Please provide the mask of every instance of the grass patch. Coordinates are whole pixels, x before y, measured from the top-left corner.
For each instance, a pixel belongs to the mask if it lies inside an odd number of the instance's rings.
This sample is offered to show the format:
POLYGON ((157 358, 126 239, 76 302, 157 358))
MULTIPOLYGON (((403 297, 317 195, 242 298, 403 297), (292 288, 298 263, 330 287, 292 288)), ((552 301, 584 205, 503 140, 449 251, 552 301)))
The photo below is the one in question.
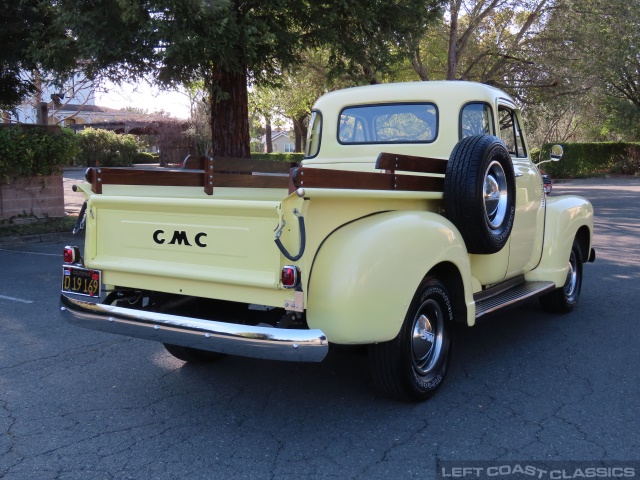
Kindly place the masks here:
POLYGON ((78 216, 66 216, 60 217, 44 219, 40 219, 33 222, 16 224, 0 225, 0 237, 8 237, 34 235, 53 233, 71 233, 78 216))

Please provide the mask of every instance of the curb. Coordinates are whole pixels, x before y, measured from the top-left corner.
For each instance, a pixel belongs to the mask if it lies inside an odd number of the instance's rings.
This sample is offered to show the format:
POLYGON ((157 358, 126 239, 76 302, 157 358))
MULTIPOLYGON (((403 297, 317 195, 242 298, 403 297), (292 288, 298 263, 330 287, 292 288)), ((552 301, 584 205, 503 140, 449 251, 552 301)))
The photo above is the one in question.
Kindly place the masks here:
POLYGON ((53 233, 22 236, 8 237, 0 237, 0 247, 16 246, 43 243, 55 243, 84 244, 84 233, 75 237, 71 233, 63 232, 59 233, 53 233))

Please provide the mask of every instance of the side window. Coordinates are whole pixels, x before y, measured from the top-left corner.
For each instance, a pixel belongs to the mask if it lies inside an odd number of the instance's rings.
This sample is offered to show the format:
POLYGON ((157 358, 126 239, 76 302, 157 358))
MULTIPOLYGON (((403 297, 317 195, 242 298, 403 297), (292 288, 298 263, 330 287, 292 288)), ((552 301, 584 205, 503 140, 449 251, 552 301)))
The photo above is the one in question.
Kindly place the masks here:
POLYGON ((468 103, 462 109, 460 115, 460 139, 470 136, 477 135, 494 135, 493 118, 492 108, 488 104, 482 103, 468 103))
POLYGON ((498 116, 500 132, 500 137, 504 142, 510 154, 519 157, 526 157, 526 153, 524 147, 524 143, 521 130, 518 121, 517 117, 513 111, 505 107, 499 107, 499 111, 498 116))

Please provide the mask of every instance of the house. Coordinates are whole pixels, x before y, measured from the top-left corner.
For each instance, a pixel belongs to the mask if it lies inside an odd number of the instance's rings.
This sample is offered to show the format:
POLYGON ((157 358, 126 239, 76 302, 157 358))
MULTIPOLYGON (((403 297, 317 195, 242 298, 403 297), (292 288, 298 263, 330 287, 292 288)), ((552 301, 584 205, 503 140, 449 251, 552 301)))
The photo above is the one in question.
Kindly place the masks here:
POLYGON ((59 87, 44 81, 39 81, 40 87, 38 92, 27 99, 12 112, 5 112, 2 120, 6 123, 43 124, 66 126, 125 120, 135 117, 139 117, 139 114, 95 105, 95 87, 92 81, 80 74, 76 74, 59 87))
MULTIPOLYGON (((277 130, 272 132, 272 142, 273 152, 288 153, 292 153, 295 149, 295 145, 294 140, 290 137, 289 133, 284 131, 277 130)), ((267 153, 266 142, 266 136, 262 136, 262 140, 264 144, 264 152, 267 153)))

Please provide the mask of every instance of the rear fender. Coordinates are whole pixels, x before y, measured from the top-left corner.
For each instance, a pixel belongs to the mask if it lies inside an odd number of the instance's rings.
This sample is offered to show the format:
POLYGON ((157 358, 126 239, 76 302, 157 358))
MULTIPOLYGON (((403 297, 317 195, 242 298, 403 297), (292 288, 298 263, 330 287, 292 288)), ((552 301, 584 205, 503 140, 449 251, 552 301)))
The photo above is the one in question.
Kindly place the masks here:
MULTIPOLYGON (((331 343, 360 344, 389 341, 397 336, 411 301, 421 281, 436 266, 446 264, 453 265, 458 271, 462 280, 467 316, 475 314, 469 260, 462 237, 454 225, 442 216, 430 212, 396 211, 370 216, 344 226, 333 233, 323 242, 313 262, 307 293, 307 320, 310 328, 321 328, 331 343)), ((454 302, 464 300, 457 297, 454 302)))
POLYGON ((567 276, 569 259, 573 241, 577 237, 580 243, 584 262, 588 261, 592 243, 593 221, 593 208, 589 201, 581 197, 575 196, 560 196, 547 199, 544 241, 541 261, 535 269, 524 275, 527 281, 554 281, 557 287, 564 285, 567 276))

